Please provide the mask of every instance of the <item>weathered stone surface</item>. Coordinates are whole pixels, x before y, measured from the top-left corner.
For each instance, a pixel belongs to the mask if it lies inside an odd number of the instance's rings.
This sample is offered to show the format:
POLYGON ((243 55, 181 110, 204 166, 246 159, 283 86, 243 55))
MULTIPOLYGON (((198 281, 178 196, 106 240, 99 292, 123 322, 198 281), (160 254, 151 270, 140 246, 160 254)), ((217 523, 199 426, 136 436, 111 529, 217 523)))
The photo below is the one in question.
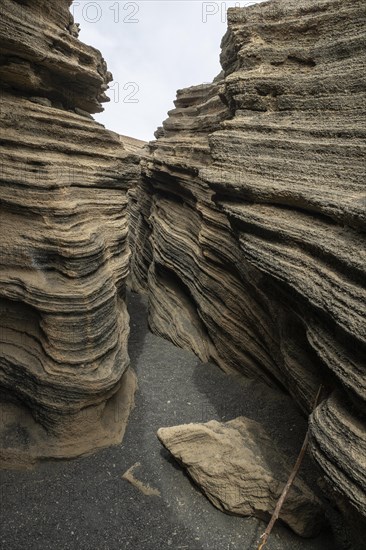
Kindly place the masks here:
POLYGON ((328 398, 311 418, 311 448, 336 499, 351 516, 366 518, 366 501, 364 471, 365 425, 366 306, 365 193, 365 13, 363 0, 277 0, 243 9, 229 9, 228 30, 222 42, 221 62, 224 71, 213 83, 178 91, 175 107, 143 157, 143 180, 134 192, 137 201, 132 202, 135 248, 132 264, 134 287, 149 291, 151 329, 180 345, 194 350, 203 359, 213 358, 220 366, 275 384, 289 391, 307 414, 321 383, 328 398))
MULTIPOLYGON (((160 441, 187 470, 190 476, 215 506, 225 512, 246 516, 256 516, 262 519, 267 519, 274 509, 289 476, 293 465, 289 464, 283 454, 279 452, 260 424, 245 417, 240 417, 225 423, 213 421, 203 424, 189 424, 159 429, 157 434, 160 441)), ((321 502, 301 479, 297 478, 291 488, 281 510, 280 519, 290 526, 297 534, 307 537, 316 536, 324 524, 324 513, 321 502)))
POLYGON ((20 2, 4 0, 1 5, 0 36, 2 43, 0 63, 0 120, 1 124, 0 223, 2 238, 2 253, 0 259, 0 376, 2 426, 0 434, 0 459, 4 464, 25 463, 46 456, 56 457, 75 456, 121 440, 132 401, 135 381, 129 367, 127 345, 129 321, 125 303, 125 286, 130 254, 128 246, 127 191, 139 174, 137 150, 141 143, 130 139, 121 138, 83 115, 100 110, 109 77, 103 59, 98 51, 81 43, 67 29, 70 19, 69 0, 20 2))
POLYGON ((0 66, 0 77, 2 86, 30 95, 45 97, 67 108, 78 108, 90 113, 102 112, 103 108, 101 103, 109 100, 105 93, 112 78, 111 73, 107 71, 106 63, 98 50, 79 41, 75 35, 73 17, 69 10, 73 0, 58 0, 52 3, 47 0, 2 0, 0 10, 1 15, 0 26, 1 43, 0 66))

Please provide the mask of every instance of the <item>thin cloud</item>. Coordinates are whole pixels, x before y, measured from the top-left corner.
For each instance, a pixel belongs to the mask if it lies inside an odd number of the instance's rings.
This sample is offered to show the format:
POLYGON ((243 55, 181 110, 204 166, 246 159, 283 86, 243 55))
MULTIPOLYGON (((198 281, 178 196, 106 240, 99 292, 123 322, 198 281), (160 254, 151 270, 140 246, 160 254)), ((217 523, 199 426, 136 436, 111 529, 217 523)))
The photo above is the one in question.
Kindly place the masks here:
POLYGON ((229 2, 174 1, 153 0, 130 2, 103 1, 93 2, 81 0, 74 2, 72 9, 76 20, 81 26, 80 39, 100 49, 115 79, 108 94, 111 99, 110 103, 105 104, 105 111, 94 118, 110 129, 122 134, 146 140, 153 140, 153 133, 167 116, 167 111, 173 108, 176 90, 184 87, 211 81, 221 70, 219 59, 221 38, 226 31, 226 12, 228 7, 256 2, 229 2))

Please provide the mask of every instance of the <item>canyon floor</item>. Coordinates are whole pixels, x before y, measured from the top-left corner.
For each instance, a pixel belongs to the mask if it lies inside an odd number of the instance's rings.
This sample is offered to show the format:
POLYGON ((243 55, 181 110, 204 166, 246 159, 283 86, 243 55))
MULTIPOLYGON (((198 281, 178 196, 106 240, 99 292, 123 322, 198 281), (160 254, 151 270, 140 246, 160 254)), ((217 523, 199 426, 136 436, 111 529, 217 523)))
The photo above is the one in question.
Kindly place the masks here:
MULTIPOLYGON (((150 333, 147 326, 147 314, 144 299, 134 293, 128 297, 131 320, 130 354, 132 365, 138 376, 139 389, 136 395, 136 406, 131 416, 123 443, 78 460, 42 462, 34 471, 1 471, 1 527, 0 548, 11 550, 23 548, 42 550, 52 548, 56 550, 124 549, 143 550, 171 549, 204 550, 253 550, 266 524, 253 518, 246 519, 227 515, 215 509, 189 480, 183 471, 160 445, 155 433, 160 427, 192 422, 203 422, 212 419, 225 420, 244 415, 261 422, 279 447, 295 460, 306 430, 306 423, 290 398, 259 383, 234 379, 213 365, 201 363, 192 353, 176 348, 170 343, 150 333), (146 494, 121 476, 138 462, 132 473, 152 495, 146 494)), ((285 527, 277 524, 270 538, 267 550, 335 550, 337 546, 330 532, 325 532, 318 538, 305 540, 294 535, 285 527)), ((301 473, 309 483, 318 475, 310 461, 306 459, 301 473)))

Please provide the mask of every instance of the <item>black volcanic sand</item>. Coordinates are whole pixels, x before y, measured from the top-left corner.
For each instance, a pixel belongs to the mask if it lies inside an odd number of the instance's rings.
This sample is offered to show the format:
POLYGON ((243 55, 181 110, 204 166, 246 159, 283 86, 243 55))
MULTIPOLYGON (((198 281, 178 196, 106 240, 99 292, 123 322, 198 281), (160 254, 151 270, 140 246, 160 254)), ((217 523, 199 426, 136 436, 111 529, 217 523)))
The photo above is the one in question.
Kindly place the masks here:
MULTIPOLYGON (((214 508, 170 457, 157 440, 156 433, 159 427, 218 419, 225 420, 244 415, 262 422, 279 446, 295 461, 306 430, 306 423, 289 398, 256 382, 239 383, 212 364, 202 364, 191 354, 148 332, 146 307, 142 298, 132 293, 130 297, 131 330, 130 347, 131 363, 138 375, 139 387, 136 397, 136 407, 132 413, 123 444, 100 451, 91 456, 76 460, 43 462, 36 469, 27 471, 1 472, 1 549, 12 550, 67 550, 125 550, 166 550, 171 549, 204 550, 255 550, 258 539, 266 525, 255 518, 241 518, 227 515, 214 508), (134 470, 135 477, 159 491, 162 496, 147 496, 120 476, 138 461, 141 465, 134 470)), ((282 525, 276 525, 268 544, 268 550, 333 550, 337 547, 329 531, 315 539, 300 539, 282 525)), ((301 472, 308 481, 319 475, 308 458, 301 472)))

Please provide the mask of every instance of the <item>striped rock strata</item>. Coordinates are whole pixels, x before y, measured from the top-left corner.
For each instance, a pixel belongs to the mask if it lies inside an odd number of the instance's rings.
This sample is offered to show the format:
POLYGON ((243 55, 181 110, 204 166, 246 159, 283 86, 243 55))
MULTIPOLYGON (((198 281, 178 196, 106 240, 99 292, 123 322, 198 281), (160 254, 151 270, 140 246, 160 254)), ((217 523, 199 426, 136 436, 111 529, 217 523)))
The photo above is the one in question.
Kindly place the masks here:
POLYGON ((365 394, 366 336, 365 313, 366 299, 365 204, 365 13, 363 0, 276 0, 244 9, 229 9, 227 32, 222 41, 221 61, 223 72, 211 83, 178 91, 176 103, 143 159, 143 181, 130 193, 135 253, 132 262, 134 288, 148 290, 151 328, 181 346, 193 349, 202 360, 214 359, 221 367, 277 385, 289 392, 307 414, 321 383, 326 397, 311 417, 311 451, 323 471, 329 491, 360 533, 359 517, 366 519, 366 481, 365 394))
POLYGON ((69 8, 71 1, 65 0, 50 3, 45 0, 15 2, 4 0, 1 6, 0 32, 2 45, 0 60, 1 93, 1 124, 0 223, 2 238, 0 266, 0 389, 2 425, 0 433, 0 458, 3 465, 25 464, 42 457, 66 457, 75 456, 121 440, 132 401, 135 384, 134 376, 129 370, 127 347, 129 320, 125 303, 125 284, 129 262, 127 204, 127 188, 135 183, 139 172, 137 150, 140 145, 137 141, 121 138, 94 121, 90 114, 102 110, 101 102, 106 100, 105 91, 111 78, 100 52, 78 41, 69 8))

